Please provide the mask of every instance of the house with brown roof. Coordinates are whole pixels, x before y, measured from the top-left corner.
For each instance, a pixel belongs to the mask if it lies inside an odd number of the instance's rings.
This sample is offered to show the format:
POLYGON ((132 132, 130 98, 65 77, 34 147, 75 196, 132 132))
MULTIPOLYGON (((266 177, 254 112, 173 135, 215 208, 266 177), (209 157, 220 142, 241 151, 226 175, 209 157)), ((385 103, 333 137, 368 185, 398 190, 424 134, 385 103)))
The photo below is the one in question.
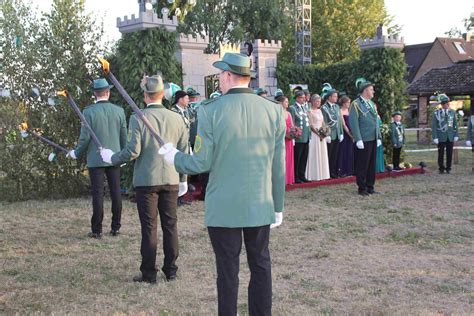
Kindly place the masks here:
POLYGON ((408 66, 408 72, 407 81, 410 83, 414 81, 433 68, 443 68, 454 64, 461 61, 474 59, 474 42, 471 33, 467 32, 462 38, 445 38, 439 37, 435 39, 433 43, 429 43, 405 46, 404 50, 406 62, 408 66))

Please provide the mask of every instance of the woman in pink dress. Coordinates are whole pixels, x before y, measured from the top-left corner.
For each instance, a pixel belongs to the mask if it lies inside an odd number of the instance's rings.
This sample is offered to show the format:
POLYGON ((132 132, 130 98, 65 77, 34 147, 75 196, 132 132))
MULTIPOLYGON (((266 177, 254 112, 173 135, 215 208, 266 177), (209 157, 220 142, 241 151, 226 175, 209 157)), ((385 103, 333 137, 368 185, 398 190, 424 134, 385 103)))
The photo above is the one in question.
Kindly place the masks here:
POLYGON ((294 147, 293 140, 290 134, 290 130, 293 126, 291 114, 287 111, 289 102, 287 97, 282 94, 281 90, 278 90, 275 95, 275 100, 279 102, 285 110, 286 118, 286 135, 285 139, 286 155, 286 185, 295 183, 294 174, 294 147))

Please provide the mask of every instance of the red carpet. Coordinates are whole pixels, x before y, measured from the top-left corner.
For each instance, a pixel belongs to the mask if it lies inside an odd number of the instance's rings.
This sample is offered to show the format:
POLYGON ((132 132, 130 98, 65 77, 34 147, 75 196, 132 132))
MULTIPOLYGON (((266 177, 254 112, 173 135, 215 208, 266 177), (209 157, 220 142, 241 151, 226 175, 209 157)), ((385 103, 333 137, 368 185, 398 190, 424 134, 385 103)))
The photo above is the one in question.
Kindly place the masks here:
MULTIPOLYGON (((355 183, 356 179, 355 176, 317 181, 307 183, 287 185, 286 187, 286 191, 297 189, 306 188, 312 188, 320 186, 333 185, 338 184, 351 183, 355 183)), ((380 173, 376 174, 376 179, 381 179, 391 177, 396 177, 408 175, 418 174, 422 174, 426 172, 423 168, 410 168, 399 171, 380 173)), ((201 187, 199 183, 193 183, 197 190, 192 193, 193 199, 198 200, 200 199, 201 187)))
MULTIPOLYGON (((319 181, 315 181, 307 183, 287 185, 286 187, 286 191, 303 188, 312 188, 320 186, 340 184, 349 183, 355 183, 357 177, 353 176, 335 179, 331 179, 319 181)), ((376 173, 376 179, 381 179, 391 177, 405 176, 406 175, 421 174, 425 173, 425 170, 421 168, 411 168, 407 169, 404 169, 400 171, 392 172, 376 173)))

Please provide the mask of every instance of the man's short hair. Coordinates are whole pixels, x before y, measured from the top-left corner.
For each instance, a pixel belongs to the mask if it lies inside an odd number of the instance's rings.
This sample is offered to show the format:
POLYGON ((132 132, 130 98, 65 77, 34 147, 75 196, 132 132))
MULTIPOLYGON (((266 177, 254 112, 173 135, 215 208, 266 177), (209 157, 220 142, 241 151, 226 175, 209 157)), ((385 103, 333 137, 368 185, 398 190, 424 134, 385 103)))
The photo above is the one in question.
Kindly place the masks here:
POLYGON ((148 97, 149 98, 153 100, 157 99, 158 97, 159 99, 160 94, 163 95, 163 92, 156 92, 150 93, 144 92, 148 97))
POLYGON ((104 89, 100 90, 97 90, 93 91, 94 96, 97 97, 103 97, 107 95, 105 94, 111 90, 108 89, 104 89))

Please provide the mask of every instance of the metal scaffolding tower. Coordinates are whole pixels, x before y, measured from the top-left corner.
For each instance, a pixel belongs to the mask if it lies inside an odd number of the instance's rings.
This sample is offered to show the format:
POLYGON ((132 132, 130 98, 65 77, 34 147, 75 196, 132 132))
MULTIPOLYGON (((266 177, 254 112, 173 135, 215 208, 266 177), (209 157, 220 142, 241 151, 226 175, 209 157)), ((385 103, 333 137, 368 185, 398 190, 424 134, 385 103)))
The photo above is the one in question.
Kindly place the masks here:
POLYGON ((295 56, 296 58, 296 63, 303 64, 311 64, 311 0, 295 0, 295 30, 296 52, 295 56))

